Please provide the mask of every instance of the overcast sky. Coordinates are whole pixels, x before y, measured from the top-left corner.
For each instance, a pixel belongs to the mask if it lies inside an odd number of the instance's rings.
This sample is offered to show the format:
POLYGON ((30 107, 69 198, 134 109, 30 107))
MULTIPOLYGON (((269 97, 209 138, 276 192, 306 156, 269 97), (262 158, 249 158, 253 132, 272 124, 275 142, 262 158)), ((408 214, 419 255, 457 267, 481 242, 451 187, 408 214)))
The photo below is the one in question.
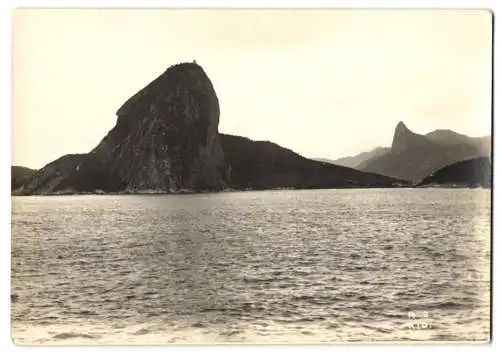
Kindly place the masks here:
POLYGON ((15 10, 13 21, 13 141, 12 164, 38 168, 67 153, 85 153, 95 147, 116 122, 116 110, 131 96, 173 64, 196 59, 210 77, 219 98, 221 109, 219 131, 260 140, 270 140, 308 157, 336 158, 390 145, 395 126, 401 119, 413 132, 424 133, 440 128, 447 128, 472 136, 489 135, 491 127, 491 14, 485 11, 344 10, 340 11, 256 10, 15 10))

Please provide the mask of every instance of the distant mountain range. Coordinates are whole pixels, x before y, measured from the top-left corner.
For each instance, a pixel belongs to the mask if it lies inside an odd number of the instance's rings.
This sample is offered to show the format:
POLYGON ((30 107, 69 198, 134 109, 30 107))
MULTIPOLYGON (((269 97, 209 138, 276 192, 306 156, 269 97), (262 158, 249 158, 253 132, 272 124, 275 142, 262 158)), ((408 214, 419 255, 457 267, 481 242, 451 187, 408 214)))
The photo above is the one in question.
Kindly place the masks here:
POLYGON ((491 157, 491 136, 471 137, 448 130, 436 130, 424 135, 417 134, 411 131, 403 122, 399 122, 395 130, 391 148, 378 147, 373 150, 354 156, 329 161, 334 164, 345 165, 362 171, 375 173, 409 181, 417 182, 441 168, 460 161, 480 157, 491 157))
POLYGON ((352 168, 357 168, 360 164, 369 159, 380 156, 386 153, 390 149, 385 147, 378 147, 370 151, 361 153, 357 155, 340 158, 335 160, 320 158, 316 158, 315 160, 321 161, 341 166, 352 168))

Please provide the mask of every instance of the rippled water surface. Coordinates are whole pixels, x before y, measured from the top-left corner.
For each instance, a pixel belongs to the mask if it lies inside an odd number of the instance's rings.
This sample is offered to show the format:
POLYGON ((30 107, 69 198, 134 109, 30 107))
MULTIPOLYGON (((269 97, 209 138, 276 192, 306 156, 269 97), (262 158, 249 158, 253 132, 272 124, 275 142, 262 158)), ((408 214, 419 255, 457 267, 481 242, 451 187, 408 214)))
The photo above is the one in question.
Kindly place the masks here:
POLYGON ((489 340, 490 310, 490 191, 478 189, 354 189, 347 190, 273 191, 188 195, 12 197, 12 337, 17 344, 134 344, 235 342, 258 343, 430 340, 437 341, 489 340))

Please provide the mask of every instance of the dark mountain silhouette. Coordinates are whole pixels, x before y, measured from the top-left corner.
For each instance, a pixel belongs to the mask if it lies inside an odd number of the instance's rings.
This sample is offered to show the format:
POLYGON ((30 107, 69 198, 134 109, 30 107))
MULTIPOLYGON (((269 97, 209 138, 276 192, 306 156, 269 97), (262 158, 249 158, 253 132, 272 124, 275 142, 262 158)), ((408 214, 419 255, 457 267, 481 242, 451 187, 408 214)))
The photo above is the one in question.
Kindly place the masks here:
POLYGON ((491 187, 492 177, 492 167, 490 158, 486 157, 477 158, 461 161, 442 168, 423 179, 419 184, 422 186, 436 184, 448 184, 464 186, 476 186, 491 187))
POLYGON ((18 188, 28 180, 36 171, 36 170, 25 167, 19 166, 12 166, 11 169, 11 190, 17 189, 18 188))
POLYGON ((117 112, 117 124, 91 152, 81 155, 67 155, 49 164, 34 174, 20 189, 16 190, 16 194, 83 192, 139 192, 143 191, 166 192, 195 191, 215 191, 230 188, 252 188, 263 189, 285 187, 307 188, 367 186, 388 187, 399 181, 392 178, 310 160, 270 142, 252 141, 242 137, 218 134, 219 105, 217 96, 210 80, 202 68, 195 63, 182 63, 171 67, 126 102, 117 112))
POLYGON ((268 141, 253 141, 244 137, 221 134, 222 145, 226 157, 231 168, 230 186, 237 189, 247 188, 258 189, 268 189, 284 187, 297 188, 338 188, 359 186, 364 187, 370 186, 377 187, 391 186, 399 181, 371 173, 365 173, 354 169, 305 158, 290 150, 268 141))
POLYGON ((86 155, 84 154, 68 154, 48 164, 34 173, 23 183, 22 188, 25 192, 23 193, 36 194, 47 193, 53 190, 57 190, 61 182, 70 174, 74 171, 83 160, 86 155))
POLYGON ((182 63, 171 67, 122 105, 117 112, 118 119, 115 126, 91 152, 68 162, 67 166, 72 167, 78 161, 78 168, 64 168, 66 174, 59 180, 52 182, 32 181, 39 187, 33 190, 32 183, 25 184, 25 192, 55 192, 65 190, 87 191, 102 190, 112 192, 126 190, 133 192, 143 190, 169 191, 192 190, 220 190, 226 187, 226 167, 218 133, 219 113, 218 99, 208 77, 200 66, 193 63, 182 63))
POLYGON ((483 156, 489 152, 485 150, 485 138, 476 139, 461 135, 448 130, 437 130, 427 135, 423 135, 417 134, 408 129, 404 123, 400 122, 396 127, 391 148, 386 154, 367 160, 357 167, 363 171, 371 172, 411 181, 418 181, 435 171, 447 165, 463 160, 483 156))

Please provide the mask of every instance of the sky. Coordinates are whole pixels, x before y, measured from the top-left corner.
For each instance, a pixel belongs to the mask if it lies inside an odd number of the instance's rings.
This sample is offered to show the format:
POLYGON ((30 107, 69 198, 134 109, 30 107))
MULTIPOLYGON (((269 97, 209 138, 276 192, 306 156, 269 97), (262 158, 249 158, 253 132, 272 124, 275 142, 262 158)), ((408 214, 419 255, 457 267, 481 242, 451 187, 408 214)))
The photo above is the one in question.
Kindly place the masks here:
POLYGON ((449 129, 471 136, 489 135, 491 131, 491 59, 492 53, 491 14, 484 10, 160 10, 61 10, 23 9, 13 11, 12 65, 12 164, 39 168, 67 153, 85 153, 93 149, 116 123, 116 111, 127 99, 165 71, 171 65, 196 59, 212 81, 220 102, 219 132, 244 136, 256 140, 270 140, 307 157, 334 159, 370 150, 378 146, 390 146, 396 124, 402 120, 412 131, 423 134, 436 129, 449 129))

